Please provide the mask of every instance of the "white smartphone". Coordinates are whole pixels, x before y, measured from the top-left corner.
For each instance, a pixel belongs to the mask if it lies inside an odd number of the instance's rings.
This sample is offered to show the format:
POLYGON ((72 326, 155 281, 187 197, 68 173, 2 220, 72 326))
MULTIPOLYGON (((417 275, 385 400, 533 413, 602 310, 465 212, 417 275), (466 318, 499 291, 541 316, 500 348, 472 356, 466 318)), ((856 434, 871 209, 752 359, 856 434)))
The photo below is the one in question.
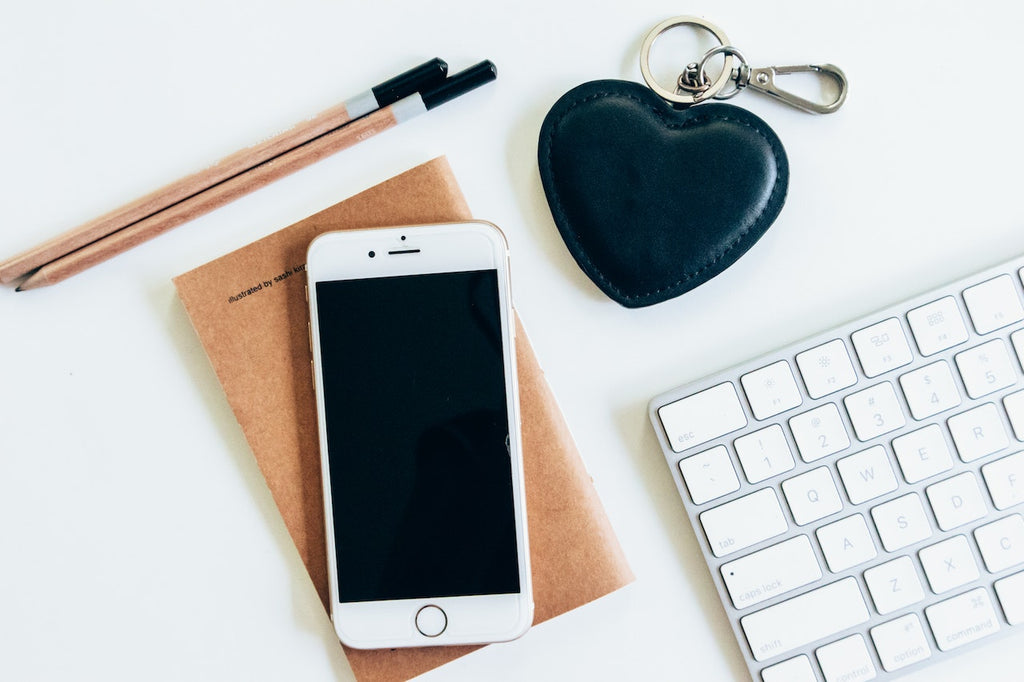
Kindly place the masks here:
POLYGON ((520 438, 519 407, 506 239, 494 225, 477 222, 326 233, 309 246, 307 265, 313 363, 320 437, 332 622, 341 641, 354 648, 374 648, 479 643, 511 640, 523 634, 532 623, 533 609, 520 438))

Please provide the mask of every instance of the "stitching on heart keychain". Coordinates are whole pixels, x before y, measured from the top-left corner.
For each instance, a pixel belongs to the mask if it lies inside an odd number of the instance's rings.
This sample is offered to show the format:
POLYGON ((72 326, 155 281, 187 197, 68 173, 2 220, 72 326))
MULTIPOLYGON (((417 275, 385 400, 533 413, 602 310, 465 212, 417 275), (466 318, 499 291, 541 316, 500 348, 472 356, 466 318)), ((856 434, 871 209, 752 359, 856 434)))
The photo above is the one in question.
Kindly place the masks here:
MULTIPOLYGON (((674 283, 634 295, 628 295, 613 283, 606 276, 580 248, 579 236, 566 215, 561 196, 554 191, 554 208, 560 215, 559 225, 565 224, 575 242, 577 257, 582 257, 590 269, 597 274, 601 281, 625 300, 634 301, 672 290, 689 280, 701 275, 720 261, 741 243, 751 230, 758 226, 776 197, 783 179, 782 174, 777 174, 772 190, 764 206, 753 221, 729 244, 715 253, 712 259, 694 271, 685 273, 674 283)), ((546 149, 545 162, 549 173, 554 177, 555 173, 552 163, 553 149, 551 142, 556 132, 570 113, 580 105, 607 97, 617 97, 632 100, 655 115, 670 129, 677 130, 712 120, 730 121, 747 127, 767 142, 778 164, 780 150, 776 140, 772 140, 756 127, 748 122, 732 116, 710 113, 679 122, 672 121, 665 116, 665 112, 633 95, 611 92, 597 92, 572 102, 553 123, 544 142, 546 149)))

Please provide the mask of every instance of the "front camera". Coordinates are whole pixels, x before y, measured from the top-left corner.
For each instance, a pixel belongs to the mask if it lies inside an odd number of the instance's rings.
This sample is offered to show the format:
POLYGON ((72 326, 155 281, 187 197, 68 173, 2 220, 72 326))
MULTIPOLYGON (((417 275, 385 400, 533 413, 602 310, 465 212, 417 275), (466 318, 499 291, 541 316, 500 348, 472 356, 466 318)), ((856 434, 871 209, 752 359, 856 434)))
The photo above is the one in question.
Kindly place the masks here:
POLYGON ((369 251, 368 255, 370 258, 374 258, 375 256, 375 252, 371 250, 372 251, 369 251))

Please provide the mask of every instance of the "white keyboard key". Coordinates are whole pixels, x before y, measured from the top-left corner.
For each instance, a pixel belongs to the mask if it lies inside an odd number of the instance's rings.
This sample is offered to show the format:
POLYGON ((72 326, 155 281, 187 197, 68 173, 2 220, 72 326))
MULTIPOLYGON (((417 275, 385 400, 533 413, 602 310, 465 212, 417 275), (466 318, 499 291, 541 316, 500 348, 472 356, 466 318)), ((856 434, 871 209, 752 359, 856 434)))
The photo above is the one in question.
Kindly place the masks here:
POLYGON ((1019 330, 1010 335, 1011 340, 1013 345, 1020 365, 1024 370, 1024 330, 1019 330))
POLYGON ((884 548, 889 552, 893 552, 916 543, 931 536, 932 528, 920 499, 916 493, 911 493, 872 508, 871 515, 884 548))
POLYGON ((899 320, 894 317, 852 333, 852 341, 865 375, 870 378, 880 375, 891 370, 911 363, 913 358, 912 352, 899 320))
POLYGON ((973 472, 966 472, 927 487, 926 492, 940 529, 947 531, 983 517, 988 512, 973 472))
POLYGON ((862 441, 867 441, 878 436, 900 428, 905 425, 905 418, 892 385, 886 381, 870 388, 846 396, 844 402, 858 439, 862 441))
POLYGON ((837 339, 795 355, 796 361, 810 397, 816 399, 853 385, 857 382, 857 376, 843 340, 837 339))
POLYGON ((985 465, 981 469, 985 482, 995 507, 1001 511, 1024 502, 1024 452, 1019 452, 985 465))
POLYGON ((1000 338, 955 355, 955 360, 969 396, 976 399, 1015 384, 1017 380, 1017 374, 1004 343, 1000 338))
POLYGON ((761 682, 819 682, 807 656, 801 655, 778 664, 766 668, 761 671, 761 682))
POLYGON ((740 485, 726 447, 720 445, 711 449, 686 458, 679 462, 679 467, 694 503, 699 505, 740 489, 740 485))
POLYGON ((968 333, 955 299, 951 296, 947 296, 907 312, 907 317, 915 340, 922 355, 928 356, 962 343, 968 339, 968 333))
POLYGON ((750 645, 754 659, 761 661, 781 655, 820 639, 826 638, 869 620, 869 614, 856 580, 849 577, 743 617, 739 622, 750 645))
POLYGON ((721 574, 736 609, 743 609, 811 583, 821 578, 822 573, 808 537, 801 535, 725 564, 721 568, 721 574))
POLYGON ((961 405, 961 395, 947 362, 942 360, 901 375, 899 380, 912 415, 918 421, 961 405))
POLYGON ((988 403, 949 418, 947 424, 960 458, 965 462, 970 462, 992 454, 1009 446, 1009 440, 997 408, 994 404, 988 403))
POLYGON ((741 376, 741 382, 755 418, 760 421, 802 404, 802 398, 788 362, 783 359, 772 364, 741 376))
POLYGON ((988 592, 983 588, 978 588, 926 608, 925 614, 934 634, 939 650, 948 651, 973 642, 998 632, 1000 628, 999 620, 992 605, 988 592))
POLYGON ((877 556, 877 551, 865 521, 861 515, 857 514, 816 529, 817 539, 830 571, 837 573, 871 560, 877 556))
POLYGON ((864 579, 878 614, 886 615, 918 602, 924 599, 924 592, 912 560, 906 555, 864 571, 864 579))
POLYGON ((887 453, 883 446, 877 445, 869 449, 842 459, 837 462, 837 467, 850 500, 854 504, 859 504, 896 490, 898 484, 887 453))
POLYGON ((941 428, 934 423, 923 428, 896 438, 892 441, 892 446, 906 481, 912 484, 949 470, 953 468, 953 459, 941 428))
POLYGON ((930 586, 933 592, 941 594, 976 580, 981 576, 966 536, 958 535, 920 550, 919 557, 930 586))
POLYGON ((974 534, 987 570, 991 573, 996 573, 1017 565, 1024 563, 1024 519, 1018 513, 974 529, 974 534))
POLYGON ((808 463, 850 447, 850 439, 835 403, 828 403, 791 418, 789 424, 802 459, 808 463))
POLYGON ((994 587, 1007 621, 1011 625, 1018 625, 1024 622, 1024 572, 1013 575, 995 582, 994 587))
POLYGON ((1019 391, 1004 397, 1003 404, 1015 436, 1019 440, 1024 441, 1024 391, 1019 391))
POLYGON ((774 489, 767 488, 700 513, 699 517, 712 551, 716 557, 726 556, 783 533, 789 528, 774 489))
POLYGON ((872 628, 870 633, 883 668, 888 672, 892 672, 927 659, 932 655, 928 639, 917 615, 912 613, 872 628))
POLYGON ((757 483, 794 468, 795 462, 788 442, 781 426, 776 423, 768 427, 740 437, 735 440, 734 445, 738 458, 748 481, 752 483, 757 483))
POLYGON ((782 487, 796 523, 802 526, 840 511, 843 505, 830 470, 826 467, 821 467, 783 481, 782 487))
POLYGON ((963 295, 968 311, 975 328, 979 334, 985 334, 1013 323, 1024 319, 1024 310, 1011 277, 1007 275, 1002 275, 964 290, 963 295))
POLYGON ((865 681, 873 679, 878 675, 862 635, 855 634, 832 643, 818 648, 815 653, 821 667, 826 682, 838 682, 865 681))
POLYGON ((726 382, 661 407, 658 411, 659 416, 673 450, 677 452, 699 445, 746 426, 747 420, 732 382, 726 382))

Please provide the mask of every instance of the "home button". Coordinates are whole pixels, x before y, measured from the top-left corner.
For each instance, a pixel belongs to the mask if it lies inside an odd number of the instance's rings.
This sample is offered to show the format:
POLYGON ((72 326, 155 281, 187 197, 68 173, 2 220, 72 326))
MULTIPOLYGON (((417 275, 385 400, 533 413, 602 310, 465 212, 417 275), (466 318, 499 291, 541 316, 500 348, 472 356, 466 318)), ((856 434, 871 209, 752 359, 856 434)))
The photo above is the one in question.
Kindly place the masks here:
POLYGON ((425 636, 430 637, 436 637, 443 633, 447 626, 447 617, 444 611, 438 607, 433 605, 429 605, 421 608, 416 614, 415 623, 419 632, 425 636))

